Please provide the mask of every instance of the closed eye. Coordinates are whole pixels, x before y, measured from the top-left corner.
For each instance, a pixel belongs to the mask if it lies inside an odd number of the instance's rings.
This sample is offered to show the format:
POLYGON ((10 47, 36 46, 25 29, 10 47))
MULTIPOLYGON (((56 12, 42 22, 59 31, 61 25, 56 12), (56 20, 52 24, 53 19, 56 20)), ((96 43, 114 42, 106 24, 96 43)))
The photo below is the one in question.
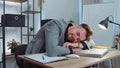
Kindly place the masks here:
POLYGON ((77 32, 77 36, 80 36, 80 32, 77 32))

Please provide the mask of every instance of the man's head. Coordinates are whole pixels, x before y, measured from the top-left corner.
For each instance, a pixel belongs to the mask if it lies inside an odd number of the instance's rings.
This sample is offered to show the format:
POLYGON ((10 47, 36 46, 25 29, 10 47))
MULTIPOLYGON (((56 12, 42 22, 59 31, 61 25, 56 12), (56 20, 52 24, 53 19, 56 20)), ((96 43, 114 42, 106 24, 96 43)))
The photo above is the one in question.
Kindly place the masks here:
POLYGON ((84 40, 88 40, 89 41, 93 33, 92 29, 90 28, 91 27, 86 24, 83 24, 79 25, 75 24, 77 25, 70 26, 68 29, 67 37, 69 41, 74 42, 78 42, 78 40, 83 41, 84 40))

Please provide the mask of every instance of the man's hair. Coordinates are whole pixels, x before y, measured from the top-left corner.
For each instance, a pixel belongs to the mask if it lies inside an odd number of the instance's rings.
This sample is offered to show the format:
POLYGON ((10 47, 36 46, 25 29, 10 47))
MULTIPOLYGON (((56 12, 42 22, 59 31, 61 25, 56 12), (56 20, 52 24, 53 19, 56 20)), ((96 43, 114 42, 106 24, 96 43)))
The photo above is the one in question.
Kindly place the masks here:
POLYGON ((93 35, 93 31, 91 27, 87 24, 84 23, 80 25, 86 30, 86 40, 89 41, 90 40, 92 35, 93 35))

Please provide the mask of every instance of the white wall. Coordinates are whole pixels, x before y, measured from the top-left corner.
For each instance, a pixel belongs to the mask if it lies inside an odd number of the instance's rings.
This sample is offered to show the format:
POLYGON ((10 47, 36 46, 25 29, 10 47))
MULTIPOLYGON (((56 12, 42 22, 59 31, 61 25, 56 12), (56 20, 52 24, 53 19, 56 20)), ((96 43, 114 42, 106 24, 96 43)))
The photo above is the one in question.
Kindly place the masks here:
MULTIPOLYGON (((115 7, 114 5, 115 11, 114 9, 115 13, 115 22, 120 24, 120 3, 119 5, 120 1, 120 0, 115 0, 115 7)), ((120 34, 120 26, 116 25, 115 26, 115 34, 120 34)))
POLYGON ((83 17, 83 3, 82 5, 83 1, 84 0, 79 0, 79 23, 82 23, 83 17))
POLYGON ((114 0, 103 0, 103 3, 114 2, 114 0))
POLYGON ((114 16, 114 4, 112 3, 106 3, 104 4, 100 4, 86 5, 83 6, 83 20, 86 24, 87 23, 93 28, 94 32, 93 39, 97 45, 101 45, 112 46, 113 45, 114 35, 114 31, 113 24, 111 24, 109 23, 108 31, 107 29, 106 31, 101 29, 101 28, 98 27, 98 23, 102 20, 106 18, 107 16, 112 15, 114 16))
POLYGON ((69 21, 71 19, 75 21, 76 22, 78 22, 79 13, 78 10, 79 10, 78 7, 78 1, 80 0, 51 0, 53 1, 49 0, 45 0, 45 3, 43 5, 43 12, 42 10, 43 14, 42 12, 43 16, 43 19, 66 19, 64 20, 69 21))

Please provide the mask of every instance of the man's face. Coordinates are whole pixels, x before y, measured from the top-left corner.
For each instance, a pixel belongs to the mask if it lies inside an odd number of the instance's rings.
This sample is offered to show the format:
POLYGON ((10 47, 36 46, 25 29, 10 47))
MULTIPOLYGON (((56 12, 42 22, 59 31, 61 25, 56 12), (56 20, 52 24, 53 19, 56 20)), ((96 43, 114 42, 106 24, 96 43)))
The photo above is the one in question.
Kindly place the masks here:
POLYGON ((79 26, 75 25, 74 25, 70 27, 69 26, 68 32, 68 36, 67 36, 69 41, 74 42, 78 42, 79 39, 81 41, 86 39, 86 30, 83 28, 79 26))

